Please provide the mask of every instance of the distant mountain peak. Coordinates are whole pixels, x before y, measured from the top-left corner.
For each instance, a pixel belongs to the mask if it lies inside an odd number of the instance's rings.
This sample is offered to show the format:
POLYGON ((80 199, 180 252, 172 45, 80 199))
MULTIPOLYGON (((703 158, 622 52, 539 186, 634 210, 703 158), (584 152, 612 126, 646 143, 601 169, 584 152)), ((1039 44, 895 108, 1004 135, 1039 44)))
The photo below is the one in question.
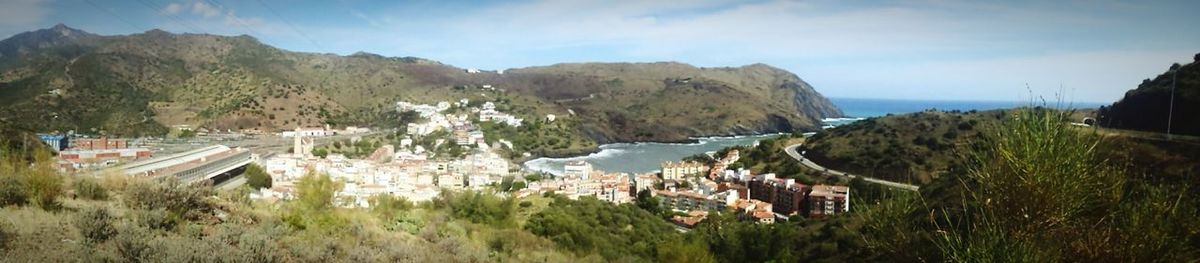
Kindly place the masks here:
POLYGON ((99 36, 94 34, 67 26, 64 24, 60 23, 50 28, 24 32, 0 41, 0 56, 5 57, 14 57, 31 50, 49 47, 69 43, 73 43, 82 38, 90 38, 99 36))
MULTIPOLYGON (((62 23, 59 23, 54 26, 50 28, 44 30, 48 30, 54 32, 63 37, 69 38, 85 36, 93 36, 93 34, 87 32, 79 29, 72 28, 62 23)), ((43 31, 42 29, 38 31, 43 31)))

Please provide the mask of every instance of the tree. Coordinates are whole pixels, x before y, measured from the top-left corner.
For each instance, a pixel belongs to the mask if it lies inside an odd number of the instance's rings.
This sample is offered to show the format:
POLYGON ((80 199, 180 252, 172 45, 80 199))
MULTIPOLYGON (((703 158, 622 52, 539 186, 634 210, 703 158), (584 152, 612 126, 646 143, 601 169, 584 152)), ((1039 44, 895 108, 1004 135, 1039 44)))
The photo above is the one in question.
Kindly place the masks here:
POLYGON ((335 181, 326 174, 318 174, 314 172, 309 172, 298 180, 296 184, 297 196, 297 200, 301 207, 310 211, 324 211, 333 208, 334 195, 337 190, 341 189, 341 183, 335 181))
POLYGON ((498 190, 505 192, 507 192, 511 190, 513 190, 513 186, 514 178, 510 176, 507 176, 503 177, 501 182, 498 186, 498 190))
POLYGON ((657 262, 680 262, 713 263, 718 262, 709 250, 708 246, 701 240, 697 239, 695 240, 689 240, 667 241, 657 247, 657 262))
POLYGON ((328 155, 328 151, 322 148, 320 148, 312 150, 312 155, 322 158, 324 158, 328 155))
POLYGON ((260 166, 256 164, 249 164, 246 169, 244 175, 246 178, 246 184, 254 189, 271 188, 272 186, 272 179, 268 173, 260 166))
POLYGON ((1200 62, 1200 53, 1198 53, 1194 55, 1194 62, 1200 62))
POLYGON ((660 203, 657 197, 652 196, 650 190, 642 190, 637 193, 636 204, 639 208, 650 212, 654 214, 659 214, 663 211, 660 206, 660 203))

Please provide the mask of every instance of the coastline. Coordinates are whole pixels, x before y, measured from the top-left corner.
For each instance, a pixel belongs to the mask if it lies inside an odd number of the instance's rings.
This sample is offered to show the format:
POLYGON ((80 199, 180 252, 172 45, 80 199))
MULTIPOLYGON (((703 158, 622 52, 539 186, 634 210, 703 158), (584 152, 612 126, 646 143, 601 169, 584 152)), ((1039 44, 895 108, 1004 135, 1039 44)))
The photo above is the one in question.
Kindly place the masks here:
POLYGON ((524 169, 535 172, 543 172, 553 174, 561 174, 561 165, 567 161, 586 160, 598 169, 613 172, 643 173, 652 171, 663 161, 676 161, 680 158, 695 154, 716 150, 735 145, 747 145, 754 141, 792 134, 787 132, 777 133, 744 134, 728 136, 691 137, 687 140, 669 142, 653 141, 609 143, 596 147, 597 151, 572 156, 554 157, 547 156, 522 158, 518 163, 524 169))

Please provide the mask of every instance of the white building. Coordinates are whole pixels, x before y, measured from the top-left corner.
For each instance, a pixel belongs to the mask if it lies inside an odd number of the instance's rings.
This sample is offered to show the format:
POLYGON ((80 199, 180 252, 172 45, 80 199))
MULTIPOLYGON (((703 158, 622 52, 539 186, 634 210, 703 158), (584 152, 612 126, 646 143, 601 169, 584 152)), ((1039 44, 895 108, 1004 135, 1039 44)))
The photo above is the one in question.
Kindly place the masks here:
POLYGON ((592 171, 592 166, 585 161, 578 160, 576 161, 571 161, 567 162, 564 166, 564 175, 570 177, 582 178, 582 179, 586 180, 589 176, 592 171))

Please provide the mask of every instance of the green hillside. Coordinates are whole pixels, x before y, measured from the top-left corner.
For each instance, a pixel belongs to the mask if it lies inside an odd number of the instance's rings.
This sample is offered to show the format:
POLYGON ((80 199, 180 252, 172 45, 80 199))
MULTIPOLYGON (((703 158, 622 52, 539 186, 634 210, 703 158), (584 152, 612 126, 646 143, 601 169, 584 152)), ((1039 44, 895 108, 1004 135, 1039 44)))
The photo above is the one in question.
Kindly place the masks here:
POLYGON ((806 157, 828 168, 898 182, 917 184, 929 183, 938 176, 961 168, 962 162, 959 154, 968 144, 978 141, 988 126, 993 126, 1008 112, 1001 110, 981 112, 951 112, 929 111, 867 119, 821 132, 809 138, 804 147, 806 157))
POLYGON ((345 125, 388 127, 394 124, 393 102, 401 100, 429 103, 467 98, 473 101, 500 101, 502 108, 528 120, 543 119, 546 113, 579 120, 571 132, 599 143, 622 141, 683 141, 693 136, 739 134, 817 129, 820 118, 840 116, 839 110, 794 74, 761 64, 732 68, 699 68, 679 63, 601 63, 567 64, 474 73, 433 61, 411 57, 387 57, 361 52, 348 56, 282 51, 248 36, 231 37, 199 34, 174 34, 159 30, 123 36, 97 36, 62 26, 24 33, 0 42, 0 116, 37 131, 75 131, 127 135, 158 135, 175 125, 224 129, 281 130, 298 126, 345 125), (491 84, 497 91, 480 88, 491 84))
POLYGON ((1171 66, 1168 71, 1151 79, 1145 79, 1136 88, 1126 92, 1123 98, 1109 106, 1101 107, 1097 114, 1097 120, 1099 124, 1105 127, 1164 133, 1167 131, 1169 118, 1174 118, 1171 122, 1171 133, 1200 136, 1200 122, 1196 121, 1200 113, 1200 64, 1200 54, 1197 54, 1193 62, 1182 65, 1177 63, 1171 66), (1171 100, 1173 96, 1175 101, 1172 106, 1171 100))
MULTIPOLYGON (((804 148, 807 157, 828 168, 894 181, 917 184, 927 184, 944 175, 965 172, 965 154, 981 144, 995 139, 990 131, 998 128, 1000 124, 1020 110, 1005 110, 957 112, 928 111, 901 115, 872 118, 821 132, 808 139, 804 148)), ((1153 134, 1145 134, 1106 129, 1094 130, 1103 134, 1107 146, 1099 152, 1105 159, 1130 163, 1126 168, 1128 173, 1162 179, 1180 180, 1189 176, 1200 176, 1200 141, 1192 137, 1179 137, 1172 140, 1153 134)), ((1060 122, 1066 127, 1087 130, 1094 129, 1086 127, 1068 126, 1066 122, 1078 120, 1079 114, 1066 114, 1060 122)))

